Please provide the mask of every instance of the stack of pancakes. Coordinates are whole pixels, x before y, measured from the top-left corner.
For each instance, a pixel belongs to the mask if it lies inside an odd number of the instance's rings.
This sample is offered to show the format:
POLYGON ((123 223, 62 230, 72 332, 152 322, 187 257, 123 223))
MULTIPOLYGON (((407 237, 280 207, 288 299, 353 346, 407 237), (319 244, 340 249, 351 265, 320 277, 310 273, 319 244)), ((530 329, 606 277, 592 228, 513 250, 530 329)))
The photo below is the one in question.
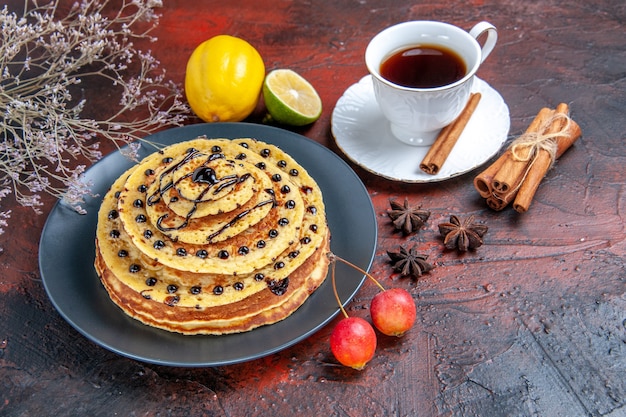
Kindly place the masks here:
POLYGON ((245 331, 282 320, 295 311, 326 278, 330 237, 320 188, 303 167, 278 147, 253 139, 197 139, 169 146, 147 157, 120 176, 105 196, 98 217, 95 267, 110 297, 124 312, 148 325, 183 334, 225 334, 245 331))

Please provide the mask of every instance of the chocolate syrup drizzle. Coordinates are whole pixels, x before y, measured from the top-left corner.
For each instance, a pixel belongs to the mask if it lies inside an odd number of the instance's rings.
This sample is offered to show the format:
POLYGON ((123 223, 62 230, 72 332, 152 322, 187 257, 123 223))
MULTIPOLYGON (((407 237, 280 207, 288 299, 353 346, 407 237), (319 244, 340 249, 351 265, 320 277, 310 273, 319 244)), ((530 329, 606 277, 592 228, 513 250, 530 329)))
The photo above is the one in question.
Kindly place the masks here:
POLYGON ((253 207, 251 209, 245 210, 235 216, 232 220, 227 223, 221 228, 207 237, 207 242, 211 242, 213 239, 221 234, 231 227, 240 220, 246 216, 252 211, 265 205, 270 204, 274 204, 274 199, 265 200, 258 203, 253 207))
MULTIPOLYGON (((163 171, 158 178, 159 186, 157 190, 146 198, 147 205, 152 205, 160 201, 164 193, 182 181, 190 177, 194 183, 207 185, 200 193, 197 198, 190 200, 193 204, 192 208, 188 212, 184 217, 185 220, 180 224, 170 227, 163 226, 163 221, 169 217, 168 213, 164 214, 157 219, 156 227, 163 232, 168 232, 182 229, 188 226, 192 216, 197 209, 199 203, 203 202, 204 197, 212 190, 212 194, 215 195, 228 187, 245 181, 253 176, 249 173, 239 176, 233 174, 218 178, 214 169, 208 166, 209 163, 218 159, 224 159, 225 155, 221 153, 214 153, 208 156, 204 162, 197 168, 193 172, 186 174, 174 182, 170 181, 163 185, 164 178, 169 174, 179 170, 195 158, 207 156, 196 149, 190 149, 186 156, 180 161, 163 171)), ((268 204, 276 204, 273 192, 268 192, 272 197, 271 199, 262 201, 257 204, 252 208, 244 211, 239 214, 219 230, 206 237, 209 242, 246 216, 253 210, 268 204)))

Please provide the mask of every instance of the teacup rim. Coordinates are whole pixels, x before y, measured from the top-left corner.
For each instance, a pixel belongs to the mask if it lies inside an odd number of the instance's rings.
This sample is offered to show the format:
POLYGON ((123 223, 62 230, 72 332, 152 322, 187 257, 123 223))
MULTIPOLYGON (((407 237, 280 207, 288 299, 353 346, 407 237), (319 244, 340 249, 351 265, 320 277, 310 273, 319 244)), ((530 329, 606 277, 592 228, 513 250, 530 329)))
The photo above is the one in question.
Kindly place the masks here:
POLYGON ((432 20, 409 20, 391 25, 380 31, 370 39, 365 51, 365 62, 369 73, 379 81, 395 89, 411 92, 439 92, 455 88, 469 81, 477 72, 481 64, 480 58, 476 60, 471 69, 467 71, 466 75, 462 78, 452 83, 441 86, 433 87, 409 87, 400 85, 392 82, 383 77, 378 69, 372 68, 367 58, 370 46, 375 39, 385 32, 392 30, 400 26, 406 26, 418 23, 420 24, 439 25, 443 25, 448 27, 455 31, 462 33, 470 38, 479 55, 482 53, 478 41, 471 36, 469 32, 453 24, 447 22, 432 20))

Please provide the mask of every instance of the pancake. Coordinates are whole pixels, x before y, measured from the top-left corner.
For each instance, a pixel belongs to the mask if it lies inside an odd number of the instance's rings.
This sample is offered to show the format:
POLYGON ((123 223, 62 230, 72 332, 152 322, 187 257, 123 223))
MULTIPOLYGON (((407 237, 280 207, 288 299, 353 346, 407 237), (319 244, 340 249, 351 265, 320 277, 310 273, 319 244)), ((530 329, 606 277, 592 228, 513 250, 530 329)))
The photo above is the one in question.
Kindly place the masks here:
MULTIPOLYGON (((194 182, 192 173, 181 181, 169 174, 159 181, 154 181, 148 189, 148 196, 161 195, 158 199, 154 198, 152 204, 145 205, 147 217, 156 222, 162 219, 161 224, 163 231, 170 239, 186 243, 199 244, 219 242, 239 233, 264 219, 272 208, 274 200, 272 181, 263 173, 257 176, 235 176, 230 182, 237 182, 224 187, 215 186, 217 192, 204 192, 213 188, 208 186, 203 190, 192 192, 179 190, 178 186, 188 182, 194 182), (246 215, 246 221, 233 222, 233 219, 246 215), (205 216, 211 216, 211 222, 204 221, 205 216), (230 191, 225 197, 221 196, 224 190, 230 191), (236 198, 243 194, 245 198, 236 198), (185 227, 177 227, 185 223, 185 227), (228 233, 220 233, 224 229, 228 233), (175 186, 168 187, 169 183, 175 186), (191 194, 190 198, 184 197, 191 194), (167 190, 161 193, 161 189, 167 190), (184 214, 180 214, 181 209, 184 214)), ((298 221, 302 213, 295 210, 290 217, 290 221, 298 221)), ((232 164, 232 168, 246 169, 244 164, 232 164)), ((206 159, 200 157, 195 160, 206 159)))
POLYGON ((176 171, 166 173, 159 181, 153 183, 154 190, 148 190, 149 194, 153 194, 155 190, 166 189, 162 194, 164 204, 178 216, 195 218, 229 212, 246 204, 262 189, 271 188, 271 184, 263 177, 252 177, 247 174, 243 166, 224 159, 218 159, 210 162, 216 178, 225 178, 222 184, 212 190, 210 186, 211 177, 202 178, 197 176, 207 171, 195 171, 207 165, 206 158, 196 157, 176 171), (165 188, 169 183, 173 184, 173 187, 165 188))
POLYGON ((263 289, 248 296, 241 300, 210 307, 205 306, 211 304, 209 298, 222 298, 221 295, 207 295, 204 299, 180 289, 174 293, 163 293, 166 297, 164 303, 151 298, 157 291, 150 288, 144 292, 133 291, 120 280, 104 264, 101 257, 97 256, 95 264, 103 284, 114 302, 128 315, 150 326, 189 335, 202 334, 218 335, 248 331, 261 326, 275 323, 286 318, 301 306, 326 278, 328 265, 326 253, 330 246, 326 243, 315 255, 308 260, 287 278, 279 281, 265 279, 262 283, 263 289), (185 305, 178 300, 192 299, 193 306, 185 305))
POLYGON ((148 325, 183 334, 222 334, 245 331, 282 320, 295 311, 324 280, 328 269, 329 234, 321 191, 303 167, 277 147, 252 139, 198 139, 169 146, 145 158, 118 178, 104 197, 98 216, 95 268, 111 299, 128 315, 148 325))
MULTIPOLYGON (((305 211, 307 207, 324 207, 319 188, 308 175, 288 176, 279 165, 280 160, 274 161, 271 156, 264 157, 255 152, 250 152, 246 146, 255 142, 249 138, 246 142, 201 139, 173 145, 160 151, 158 155, 147 157, 130 175, 118 201, 118 212, 133 243, 149 256, 168 266, 192 272, 242 274, 248 273, 266 264, 268 258, 275 258, 289 246, 301 226, 308 227, 311 219, 315 222, 326 219, 305 211), (158 181, 160 176, 179 166, 175 162, 175 157, 193 151, 221 155, 242 165, 254 173, 267 176, 271 180, 272 188, 261 191, 272 196, 260 202, 261 207, 272 206, 271 210, 260 222, 256 211, 247 212, 245 216, 235 215, 218 230, 211 234, 196 233, 193 238, 179 239, 183 229, 189 228, 188 234, 194 234, 194 224, 201 223, 202 219, 179 219, 168 227, 158 227, 171 218, 164 212, 157 218, 149 218, 146 207, 160 202, 160 192, 148 195, 146 191, 154 181, 158 181), (202 244, 184 242, 191 239, 202 244), (251 223, 256 223, 249 227, 239 227, 251 223)), ((170 186, 165 183, 161 188, 170 186)))

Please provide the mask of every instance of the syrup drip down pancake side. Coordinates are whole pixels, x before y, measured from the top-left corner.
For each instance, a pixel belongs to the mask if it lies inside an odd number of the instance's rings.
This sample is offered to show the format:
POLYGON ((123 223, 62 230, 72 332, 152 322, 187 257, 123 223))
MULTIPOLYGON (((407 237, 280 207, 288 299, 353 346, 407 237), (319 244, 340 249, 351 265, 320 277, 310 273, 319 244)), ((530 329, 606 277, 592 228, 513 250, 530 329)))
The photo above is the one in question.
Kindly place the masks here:
POLYGON ((252 139, 213 139, 199 138, 167 147, 147 157, 119 177, 105 196, 98 214, 95 267, 110 297, 124 312, 148 325, 185 334, 223 334, 245 331, 281 320, 293 313, 326 278, 329 261, 327 256, 330 238, 321 191, 305 169, 278 147, 252 139))

